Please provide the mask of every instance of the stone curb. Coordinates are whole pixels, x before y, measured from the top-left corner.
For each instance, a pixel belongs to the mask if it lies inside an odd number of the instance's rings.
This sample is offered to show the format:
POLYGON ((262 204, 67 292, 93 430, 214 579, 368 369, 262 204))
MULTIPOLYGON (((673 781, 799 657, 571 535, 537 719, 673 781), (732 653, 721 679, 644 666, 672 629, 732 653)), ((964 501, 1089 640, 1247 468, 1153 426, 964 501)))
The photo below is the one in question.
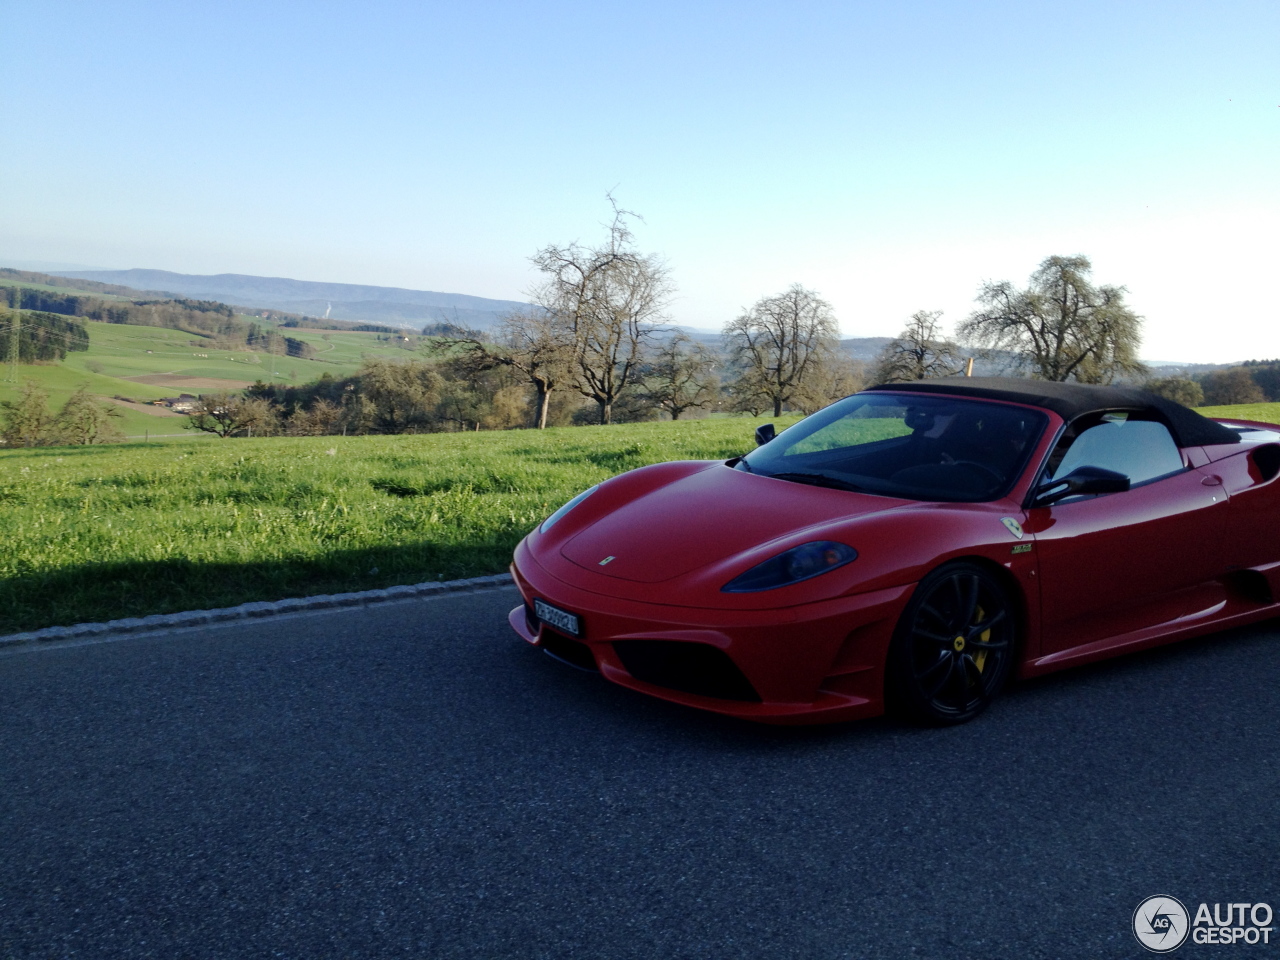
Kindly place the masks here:
POLYGON ((248 618, 258 618, 302 611, 355 606, 421 597, 488 589, 509 585, 514 581, 508 573, 441 582, 437 581, 358 592, 285 599, 274 602, 250 602, 233 607, 120 619, 102 623, 86 623, 69 626, 57 626, 0 637, 0 650, 33 643, 91 638, 109 634, 125 634, 183 627, 248 618))

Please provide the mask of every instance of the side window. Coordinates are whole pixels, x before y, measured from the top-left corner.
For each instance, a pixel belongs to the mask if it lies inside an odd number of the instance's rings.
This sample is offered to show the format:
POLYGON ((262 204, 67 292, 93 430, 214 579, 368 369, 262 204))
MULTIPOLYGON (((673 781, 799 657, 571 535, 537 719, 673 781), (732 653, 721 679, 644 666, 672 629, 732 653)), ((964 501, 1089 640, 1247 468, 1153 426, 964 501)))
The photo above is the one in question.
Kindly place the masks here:
POLYGON ((1058 463, 1052 470, 1050 479, 1058 479, 1083 466, 1099 467, 1124 474, 1136 485, 1183 470, 1185 465, 1181 454, 1167 428, 1158 421, 1134 419, 1124 412, 1115 412, 1092 418, 1064 437, 1062 444, 1069 444, 1061 455, 1052 457, 1058 463))

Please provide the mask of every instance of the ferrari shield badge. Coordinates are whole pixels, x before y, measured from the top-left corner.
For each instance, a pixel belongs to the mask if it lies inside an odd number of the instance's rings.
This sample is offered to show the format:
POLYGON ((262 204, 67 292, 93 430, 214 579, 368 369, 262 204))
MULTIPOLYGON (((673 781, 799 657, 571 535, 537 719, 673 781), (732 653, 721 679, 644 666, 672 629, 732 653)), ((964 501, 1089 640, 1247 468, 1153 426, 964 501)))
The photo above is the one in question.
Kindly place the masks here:
POLYGON ((1014 537, 1020 540, 1023 536, 1023 529, 1018 521, 1010 517, 1004 517, 1000 520, 1014 537))

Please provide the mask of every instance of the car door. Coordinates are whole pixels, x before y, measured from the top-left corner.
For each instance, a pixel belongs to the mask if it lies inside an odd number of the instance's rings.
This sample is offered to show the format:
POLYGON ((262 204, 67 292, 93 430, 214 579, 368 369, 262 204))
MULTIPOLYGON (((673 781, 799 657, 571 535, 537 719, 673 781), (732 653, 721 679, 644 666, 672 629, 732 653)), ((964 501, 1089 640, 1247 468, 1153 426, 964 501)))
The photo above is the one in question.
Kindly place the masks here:
POLYGON ((1035 537, 1041 591, 1042 653, 1046 655, 1122 634, 1188 614, 1198 601, 1195 588, 1224 574, 1223 529, 1227 522, 1227 498, 1218 478, 1189 467, 1164 423, 1131 412, 1113 411, 1073 423, 1051 455, 1043 479, 1058 479, 1083 466, 1099 467, 1129 476, 1131 488, 1126 492, 1068 498, 1046 506, 1031 506, 1025 529, 1035 537))

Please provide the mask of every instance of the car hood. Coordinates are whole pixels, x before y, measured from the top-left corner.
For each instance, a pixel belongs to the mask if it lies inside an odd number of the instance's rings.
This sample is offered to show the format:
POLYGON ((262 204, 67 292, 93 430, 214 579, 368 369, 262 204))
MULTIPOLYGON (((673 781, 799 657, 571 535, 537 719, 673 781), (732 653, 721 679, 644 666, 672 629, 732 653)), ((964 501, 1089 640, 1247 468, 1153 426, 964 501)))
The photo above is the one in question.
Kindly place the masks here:
POLYGON ((645 491, 611 509, 562 544, 560 554, 579 567, 614 578, 641 583, 655 583, 672 579, 707 565, 794 535, 808 528, 878 513, 904 505, 906 501, 814 486, 752 474, 718 464, 645 491))

